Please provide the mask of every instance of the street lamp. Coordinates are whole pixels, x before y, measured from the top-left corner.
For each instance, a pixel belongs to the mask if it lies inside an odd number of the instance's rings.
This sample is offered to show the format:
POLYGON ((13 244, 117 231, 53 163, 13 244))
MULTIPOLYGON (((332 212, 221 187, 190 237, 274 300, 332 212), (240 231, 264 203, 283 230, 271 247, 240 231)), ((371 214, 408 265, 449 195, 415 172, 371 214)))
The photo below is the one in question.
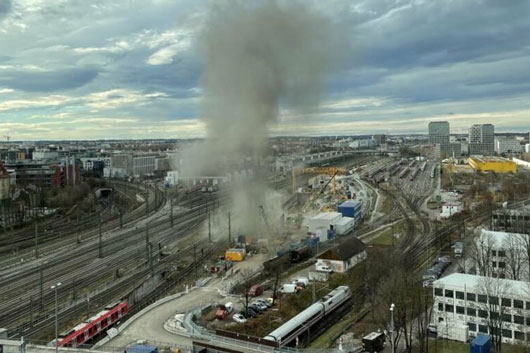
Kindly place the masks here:
POLYGON ((394 310, 395 306, 393 302, 390 307, 391 321, 390 329, 391 339, 391 353, 395 353, 394 340, 394 310))
POLYGON ((59 282, 55 285, 52 285, 51 288, 55 293, 55 347, 56 353, 58 353, 58 306, 57 291, 59 286, 61 286, 61 282, 59 282))

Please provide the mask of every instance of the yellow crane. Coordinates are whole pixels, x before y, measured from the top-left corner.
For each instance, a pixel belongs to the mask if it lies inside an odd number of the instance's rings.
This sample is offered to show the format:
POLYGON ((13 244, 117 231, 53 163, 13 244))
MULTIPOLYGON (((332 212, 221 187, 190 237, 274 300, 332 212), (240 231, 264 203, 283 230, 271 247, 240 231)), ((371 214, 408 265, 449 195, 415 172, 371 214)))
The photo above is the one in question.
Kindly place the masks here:
POLYGON ((335 177, 338 173, 345 174, 347 173, 347 170, 343 168, 333 167, 312 167, 310 168, 292 168, 292 185, 293 193, 297 192, 296 191, 297 187, 296 175, 301 173, 320 174, 325 174, 330 176, 330 181, 325 185, 324 190, 330 182, 332 186, 332 193, 335 194, 336 192, 336 181, 335 177))

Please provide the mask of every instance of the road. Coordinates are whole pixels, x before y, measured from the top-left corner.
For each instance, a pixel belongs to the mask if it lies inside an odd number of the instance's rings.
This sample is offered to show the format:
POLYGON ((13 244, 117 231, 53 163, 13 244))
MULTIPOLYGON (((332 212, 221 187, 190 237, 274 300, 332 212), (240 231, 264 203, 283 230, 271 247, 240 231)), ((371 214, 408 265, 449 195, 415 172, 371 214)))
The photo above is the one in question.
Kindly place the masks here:
MULTIPOLYGON (((140 340, 146 340, 169 344, 177 346, 191 346, 191 340, 187 337, 168 332, 164 328, 165 322, 176 314, 181 313, 205 303, 218 302, 224 302, 230 300, 223 297, 218 292, 228 285, 219 278, 215 277, 208 282, 204 287, 193 289, 187 294, 156 307, 140 317, 125 329, 116 337, 102 346, 105 349, 112 347, 124 349, 131 343, 140 340)), ((234 266, 235 270, 243 271, 247 269, 252 269, 256 271, 260 269, 265 258, 262 253, 242 262, 238 263, 234 266)), ((229 286, 238 280, 238 276, 234 276, 227 280, 229 286)))

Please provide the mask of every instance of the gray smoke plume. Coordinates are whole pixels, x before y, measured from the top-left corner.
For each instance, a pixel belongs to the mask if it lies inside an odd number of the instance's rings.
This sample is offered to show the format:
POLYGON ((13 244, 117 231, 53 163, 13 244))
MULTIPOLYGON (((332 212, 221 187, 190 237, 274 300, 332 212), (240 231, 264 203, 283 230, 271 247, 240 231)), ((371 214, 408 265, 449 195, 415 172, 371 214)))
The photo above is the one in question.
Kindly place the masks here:
POLYGON ((200 35, 200 48, 204 56, 204 72, 201 82, 203 93, 203 104, 202 119, 205 123, 207 135, 205 143, 190 154, 192 161, 185 169, 192 174, 226 173, 240 168, 245 169, 250 162, 256 171, 254 179, 239 186, 234 194, 235 215, 241 214, 241 232, 254 232, 256 227, 264 227, 257 207, 262 204, 268 211, 281 212, 277 197, 271 197, 263 180, 259 178, 260 171, 255 167, 262 164, 267 155, 268 129, 278 121, 280 108, 287 108, 291 111, 305 112, 317 106, 324 76, 335 64, 341 50, 335 45, 342 36, 327 19, 309 10, 302 2, 248 1, 229 1, 213 8, 200 35))

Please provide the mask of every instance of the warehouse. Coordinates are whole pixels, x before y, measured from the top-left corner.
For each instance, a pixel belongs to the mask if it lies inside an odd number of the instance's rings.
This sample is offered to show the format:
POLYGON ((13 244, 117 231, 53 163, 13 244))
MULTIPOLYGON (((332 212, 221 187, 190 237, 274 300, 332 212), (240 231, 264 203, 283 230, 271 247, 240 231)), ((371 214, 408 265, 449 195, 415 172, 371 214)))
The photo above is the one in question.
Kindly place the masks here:
POLYGON ((342 273, 346 272, 367 258, 365 244, 356 237, 353 237, 324 252, 317 256, 317 268, 320 266, 328 266, 335 272, 342 273))
MULTIPOLYGON (((433 314, 433 319, 436 323, 439 336, 454 340, 464 341, 479 334, 489 334, 491 323, 499 321, 491 318, 502 315, 502 341, 506 343, 519 344, 525 343, 526 324, 530 323, 530 296, 526 282, 485 277, 468 274, 455 273, 433 282, 434 299, 433 314)), ((530 339, 530 333, 528 333, 526 339, 530 339)))
POLYGON ((500 157, 485 157, 472 156, 468 160, 469 165, 477 172, 484 172, 507 173, 515 173, 517 169, 516 168, 516 163, 508 159, 500 157))

